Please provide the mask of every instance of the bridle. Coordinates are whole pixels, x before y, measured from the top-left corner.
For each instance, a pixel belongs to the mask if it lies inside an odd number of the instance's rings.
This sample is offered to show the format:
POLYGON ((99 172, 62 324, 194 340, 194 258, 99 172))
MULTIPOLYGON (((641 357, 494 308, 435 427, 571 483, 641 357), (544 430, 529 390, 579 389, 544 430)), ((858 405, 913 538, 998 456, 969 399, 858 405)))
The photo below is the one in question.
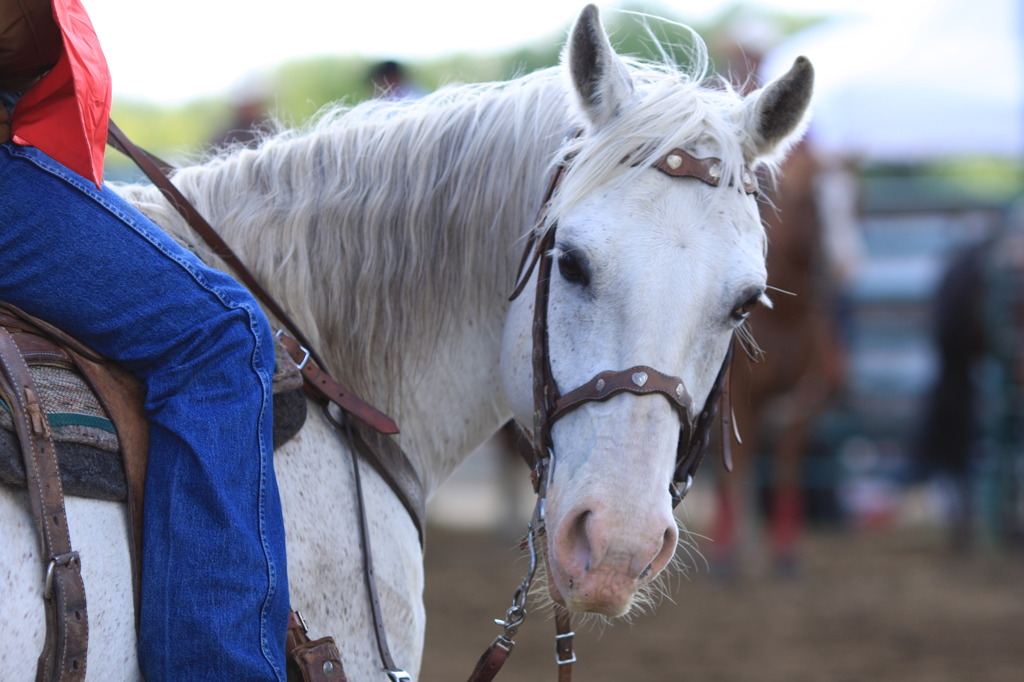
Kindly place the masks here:
MULTIPOLYGON (((568 167, 564 163, 555 170, 542 205, 538 222, 524 255, 520 279, 509 300, 515 300, 522 292, 533 271, 537 271, 534 313, 532 328, 534 425, 532 448, 523 449, 523 455, 533 470, 535 491, 540 494, 552 453, 551 429, 554 423, 585 403, 606 400, 619 393, 625 392, 640 395, 662 394, 679 413, 681 425, 675 471, 669 488, 675 508, 688 492, 710 442, 711 428, 724 387, 733 352, 730 343, 721 368, 700 414, 695 416, 693 401, 682 379, 645 365, 640 365, 621 370, 602 371, 583 384, 565 393, 560 392, 552 372, 549 352, 547 315, 552 261, 550 253, 555 242, 557 221, 545 227, 546 214, 568 167)), ((695 178, 711 186, 719 186, 725 177, 721 160, 713 157, 699 158, 676 147, 652 166, 671 177, 695 178)), ((757 182, 753 172, 745 167, 741 173, 742 190, 747 194, 757 194, 757 182)))
MULTIPOLYGON (((531 559, 528 574, 516 592, 505 620, 495 621, 505 629, 480 660, 469 682, 485 682, 495 675, 514 645, 512 638, 525 617, 525 600, 536 565, 535 537, 544 532, 544 513, 547 491, 553 476, 554 457, 551 433, 553 424, 586 403, 605 400, 624 392, 640 396, 659 394, 665 397, 680 416, 680 429, 674 473, 669 487, 674 509, 688 493, 710 443, 711 431, 727 381, 734 345, 731 340, 716 379, 700 413, 694 415, 694 402, 682 379, 645 365, 600 372, 585 383, 564 393, 560 391, 552 372, 548 340, 548 307, 552 263, 551 252, 556 240, 557 220, 547 224, 548 211, 568 168, 568 159, 555 169, 542 204, 534 230, 523 254, 519 280, 509 300, 518 298, 536 269, 536 283, 532 338, 534 427, 529 446, 520 448, 520 453, 530 467, 537 503, 524 544, 530 549, 531 559)), ((658 160, 652 167, 672 177, 696 179, 715 187, 728 180, 721 160, 713 157, 699 158, 677 147, 658 160)), ((572 649, 573 634, 568 611, 558 607, 556 611, 556 657, 561 682, 571 679, 571 666, 575 659, 572 649)), ((750 168, 744 166, 740 175, 742 192, 757 195, 756 177, 750 168)), ((726 469, 731 469, 727 436, 722 439, 726 469)), ((723 432, 728 430, 728 418, 723 416, 723 432)))

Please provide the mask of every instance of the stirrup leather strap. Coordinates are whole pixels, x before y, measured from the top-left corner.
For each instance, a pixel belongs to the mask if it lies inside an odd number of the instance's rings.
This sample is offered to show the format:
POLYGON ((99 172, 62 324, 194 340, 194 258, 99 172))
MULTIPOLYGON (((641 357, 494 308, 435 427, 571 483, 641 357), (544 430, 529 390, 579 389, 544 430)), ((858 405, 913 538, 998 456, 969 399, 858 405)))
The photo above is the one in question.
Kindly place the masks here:
POLYGON ((50 434, 48 419, 38 400, 38 392, 27 365, 12 335, 0 325, 0 391, 14 412, 16 429, 25 459, 28 496, 31 510, 39 532, 46 569, 43 595, 45 603, 46 635, 44 646, 38 661, 37 682, 78 682, 85 679, 88 638, 88 624, 85 593, 78 552, 72 550, 56 454, 50 434))

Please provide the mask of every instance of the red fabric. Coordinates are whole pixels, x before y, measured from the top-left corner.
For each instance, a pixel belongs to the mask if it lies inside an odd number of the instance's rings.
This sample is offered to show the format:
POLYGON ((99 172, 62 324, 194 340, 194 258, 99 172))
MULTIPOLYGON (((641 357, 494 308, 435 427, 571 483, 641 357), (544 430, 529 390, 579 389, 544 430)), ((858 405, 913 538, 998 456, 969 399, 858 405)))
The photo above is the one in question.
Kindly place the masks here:
POLYGON ((93 26, 79 0, 52 0, 54 17, 62 33, 64 48, 57 65, 23 95, 15 108, 11 127, 13 141, 18 144, 34 146, 72 170, 100 185, 102 181, 103 160, 111 101, 111 80, 109 70, 93 26))

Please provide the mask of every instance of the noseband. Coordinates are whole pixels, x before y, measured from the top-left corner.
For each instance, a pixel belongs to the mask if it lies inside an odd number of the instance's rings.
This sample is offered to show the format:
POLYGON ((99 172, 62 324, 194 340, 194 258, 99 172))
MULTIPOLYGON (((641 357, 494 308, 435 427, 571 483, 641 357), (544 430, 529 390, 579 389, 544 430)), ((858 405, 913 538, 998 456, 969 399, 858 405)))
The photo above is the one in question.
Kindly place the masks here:
MULTIPOLYGON (((619 393, 627 392, 637 395, 662 394, 679 413, 681 423, 674 474, 669 486, 673 509, 685 497, 693 483, 693 478, 708 448, 712 426, 725 385, 734 345, 731 341, 725 358, 701 412, 695 415, 693 400, 682 379, 645 365, 600 372, 584 384, 564 394, 560 393, 551 368, 549 351, 547 318, 551 268, 550 253, 555 242, 557 221, 545 230, 546 213, 566 171, 565 162, 556 169, 548 187, 532 239, 527 245, 520 270, 523 274, 510 299, 514 300, 522 291, 533 270, 538 270, 533 325, 533 371, 534 429, 531 449, 523 448, 523 455, 532 469, 535 491, 542 497, 546 491, 553 449, 551 430, 554 423, 585 403, 606 400, 619 393)), ((669 176, 694 178, 712 186, 719 186, 724 178, 724 164, 717 158, 698 158, 677 147, 652 166, 669 176)), ((757 194, 757 185, 753 172, 745 166, 740 179, 744 193, 757 194)), ((726 466, 732 468, 727 455, 726 466)))

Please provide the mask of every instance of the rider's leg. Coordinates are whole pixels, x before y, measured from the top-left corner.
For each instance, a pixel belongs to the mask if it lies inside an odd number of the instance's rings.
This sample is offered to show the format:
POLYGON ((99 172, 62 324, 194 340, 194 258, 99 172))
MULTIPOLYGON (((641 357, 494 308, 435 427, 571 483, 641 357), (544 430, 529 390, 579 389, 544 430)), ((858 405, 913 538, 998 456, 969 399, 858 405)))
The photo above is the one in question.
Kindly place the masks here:
POLYGON ((0 147, 0 297, 61 327, 139 376, 146 386, 146 410, 152 424, 145 503, 140 661, 147 680, 284 680, 283 653, 288 604, 283 523, 272 462, 270 381, 274 359, 272 338, 266 319, 249 294, 232 279, 206 267, 108 189, 101 190, 34 149, 7 144, 0 147))

